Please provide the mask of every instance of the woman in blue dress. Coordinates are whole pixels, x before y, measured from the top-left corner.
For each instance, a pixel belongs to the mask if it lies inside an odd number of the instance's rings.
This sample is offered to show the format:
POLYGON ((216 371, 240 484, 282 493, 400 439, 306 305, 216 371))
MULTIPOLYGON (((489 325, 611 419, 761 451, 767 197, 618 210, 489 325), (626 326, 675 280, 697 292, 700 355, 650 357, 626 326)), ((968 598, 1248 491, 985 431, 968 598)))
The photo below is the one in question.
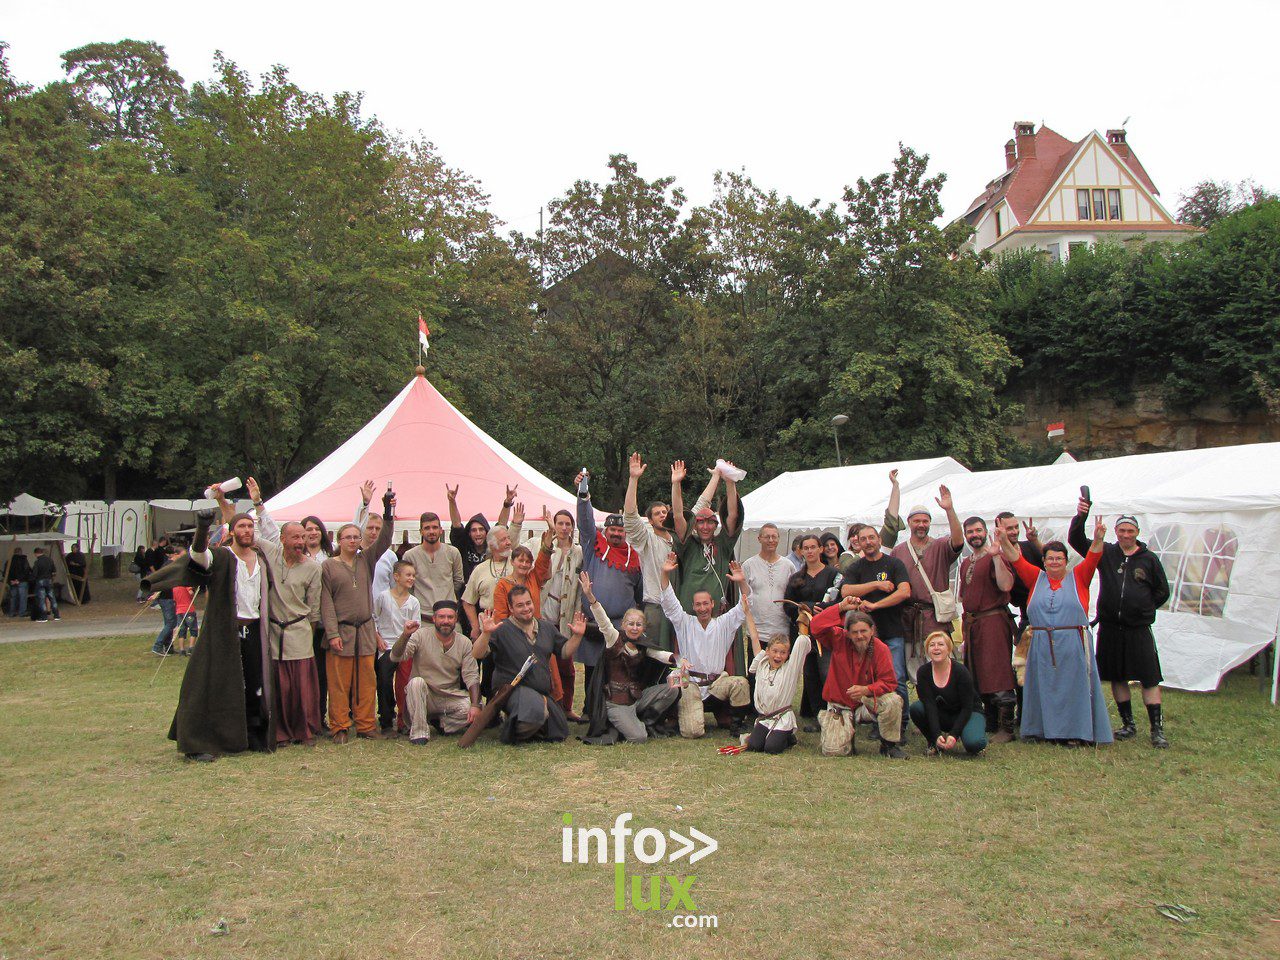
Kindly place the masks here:
POLYGON ((1094 655, 1093 638, 1089 623, 1089 586, 1101 557, 1107 526, 1098 518, 1089 552, 1070 572, 1067 568, 1067 546, 1054 540, 1043 547, 1044 565, 1043 571, 1024 559, 1017 545, 1007 542, 997 524, 995 530, 1002 553, 1031 593, 1027 617, 1032 634, 1025 675, 1021 738, 1064 742, 1070 745, 1113 743, 1113 735, 1094 655))

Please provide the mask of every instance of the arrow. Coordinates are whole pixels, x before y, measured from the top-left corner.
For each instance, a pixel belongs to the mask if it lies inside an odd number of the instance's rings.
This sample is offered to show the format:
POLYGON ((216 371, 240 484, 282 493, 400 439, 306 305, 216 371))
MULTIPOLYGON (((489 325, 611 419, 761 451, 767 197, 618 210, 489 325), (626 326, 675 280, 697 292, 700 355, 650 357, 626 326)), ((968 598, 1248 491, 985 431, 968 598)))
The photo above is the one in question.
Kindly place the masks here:
POLYGON ((718 842, 711 837, 694 828, 690 827, 690 833, 695 840, 704 841, 707 845, 705 848, 691 855, 689 859, 690 864, 696 863, 697 861, 714 852, 718 849, 718 842))
POLYGON ((669 830, 668 834, 673 841, 679 841, 682 845, 678 850, 668 856, 668 861, 673 862, 694 850, 695 846, 694 842, 673 830, 669 830))

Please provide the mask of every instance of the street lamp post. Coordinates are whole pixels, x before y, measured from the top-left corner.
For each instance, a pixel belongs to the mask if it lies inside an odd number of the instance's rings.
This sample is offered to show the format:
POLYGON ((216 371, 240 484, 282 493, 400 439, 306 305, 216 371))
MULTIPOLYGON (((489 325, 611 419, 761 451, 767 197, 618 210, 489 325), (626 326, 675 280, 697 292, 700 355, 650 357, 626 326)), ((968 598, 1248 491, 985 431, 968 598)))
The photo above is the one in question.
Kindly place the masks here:
POLYGON ((848 415, 839 414, 832 417, 831 421, 837 456, 837 465, 842 467, 843 465, 840 449, 838 433, 838 428, 847 423, 849 419, 848 415))

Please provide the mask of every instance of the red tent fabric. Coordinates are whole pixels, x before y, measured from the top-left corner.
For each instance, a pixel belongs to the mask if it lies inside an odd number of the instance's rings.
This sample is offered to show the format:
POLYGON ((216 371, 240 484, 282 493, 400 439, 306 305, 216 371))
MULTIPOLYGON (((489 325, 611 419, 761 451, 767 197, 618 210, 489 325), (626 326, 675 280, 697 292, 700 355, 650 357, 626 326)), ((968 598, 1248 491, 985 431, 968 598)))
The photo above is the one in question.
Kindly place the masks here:
POLYGON ((278 520, 300 520, 312 514, 329 524, 351 521, 360 502, 360 485, 368 479, 376 482, 379 502, 389 480, 397 496, 397 518, 416 519, 422 512, 435 511, 447 525, 449 516, 445 485, 459 484, 458 506, 464 520, 479 512, 494 520, 502 504, 506 487, 519 485, 517 498, 525 503, 530 520, 540 519, 541 508, 574 510, 575 495, 559 486, 490 437, 453 406, 419 373, 375 418, 301 478, 266 502, 267 510, 278 520))

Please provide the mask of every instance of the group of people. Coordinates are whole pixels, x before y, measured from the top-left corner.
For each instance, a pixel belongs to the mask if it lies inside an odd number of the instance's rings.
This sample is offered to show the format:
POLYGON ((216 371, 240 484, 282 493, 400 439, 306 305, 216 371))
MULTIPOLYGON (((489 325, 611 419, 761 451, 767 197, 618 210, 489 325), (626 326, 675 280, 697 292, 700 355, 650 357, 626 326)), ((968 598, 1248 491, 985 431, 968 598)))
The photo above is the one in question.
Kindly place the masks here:
POLYGON ((250 477, 253 513, 240 513, 217 491, 225 531, 213 532, 214 512, 200 515, 193 544, 143 583, 148 590, 205 591, 204 630, 186 671, 170 736, 188 758, 207 761, 225 753, 314 743, 326 732, 333 743, 405 735, 414 746, 491 722, 503 743, 565 740, 576 722, 587 744, 705 735, 708 714, 746 750, 779 753, 795 744, 798 731, 818 733, 823 754, 853 754, 858 727, 868 724, 882 756, 904 758, 910 723, 922 733, 926 753, 976 752, 1016 738, 1081 745, 1135 736, 1128 681, 1140 681, 1154 747, 1167 746, 1160 706, 1160 671, 1150 624, 1169 591, 1158 559, 1140 543, 1134 517, 1119 518, 1116 543, 1107 544, 1102 519, 1085 535, 1091 504, 1082 498, 1067 541, 1082 559, 1069 571, 1066 544, 1040 543, 1035 528, 1010 514, 960 521, 946 486, 935 499, 947 532, 932 537, 933 507, 913 506, 902 520, 895 471, 882 527, 856 523, 847 532, 847 551, 834 534, 803 534, 781 555, 779 529, 770 522, 759 528, 759 552, 739 563, 733 559, 744 521, 735 466, 720 460, 691 509, 684 508, 685 464, 671 465, 671 498, 639 511, 638 486, 648 467, 634 453, 622 509, 598 522, 587 472, 578 475, 576 509, 544 513, 541 537, 523 540, 524 508, 510 487, 493 527, 481 513, 462 522, 458 486, 447 487, 449 531, 436 513, 423 513, 417 546, 392 549, 395 497, 390 483, 373 511, 374 483, 365 483, 354 519, 331 534, 316 516, 276 526, 250 477), (1087 595, 1099 572, 1098 641, 1095 656, 1087 595), (1113 734, 1100 684, 1109 681, 1123 725, 1113 734))
MULTIPOLYGON (((15 547, 7 565, 5 580, 7 587, 7 615, 14 618, 26 615, 38 622, 61 620, 55 583, 56 569, 52 556, 41 546, 35 546, 31 560, 26 556, 22 547, 15 547)), ((69 554, 66 559, 69 569, 73 561, 69 554)))

